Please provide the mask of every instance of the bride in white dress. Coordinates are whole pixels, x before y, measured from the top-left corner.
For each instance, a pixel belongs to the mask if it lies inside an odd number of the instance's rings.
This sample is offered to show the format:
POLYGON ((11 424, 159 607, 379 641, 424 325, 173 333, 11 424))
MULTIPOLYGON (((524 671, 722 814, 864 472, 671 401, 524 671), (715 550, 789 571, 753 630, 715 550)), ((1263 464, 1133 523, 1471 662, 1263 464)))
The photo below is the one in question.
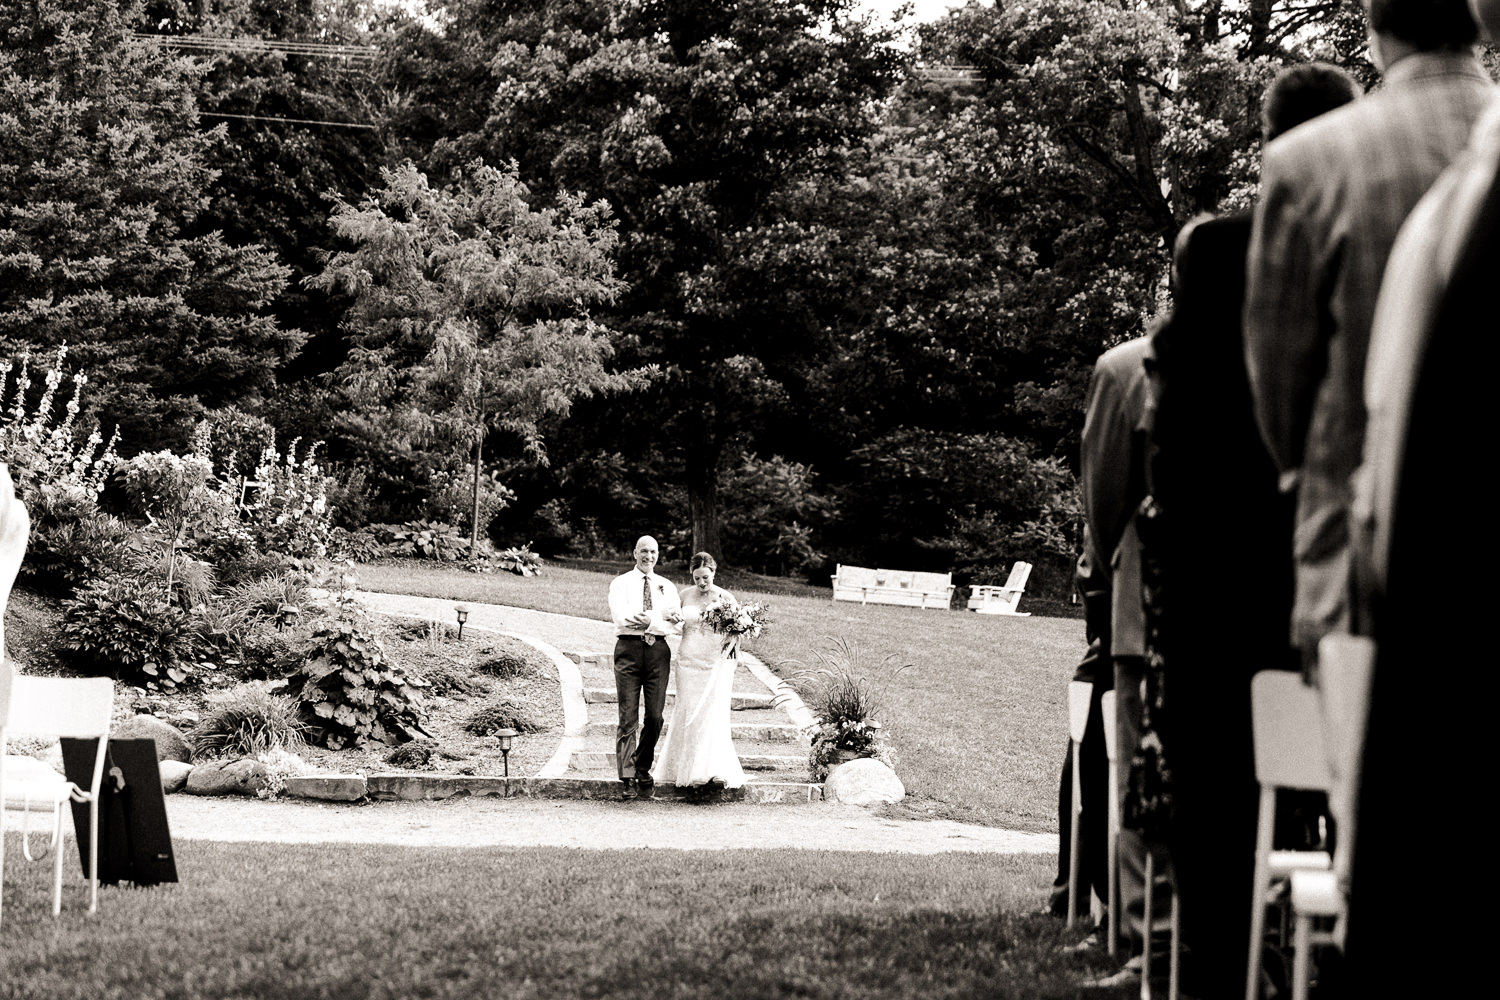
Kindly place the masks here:
POLYGON ((693 585, 681 590, 682 638, 672 669, 676 679, 675 702, 665 740, 651 775, 659 785, 669 783, 680 788, 741 787, 746 780, 733 744, 730 726, 731 696, 737 661, 722 654, 723 638, 702 624, 703 608, 718 598, 733 600, 732 594, 712 584, 717 564, 711 555, 698 552, 691 561, 693 585))

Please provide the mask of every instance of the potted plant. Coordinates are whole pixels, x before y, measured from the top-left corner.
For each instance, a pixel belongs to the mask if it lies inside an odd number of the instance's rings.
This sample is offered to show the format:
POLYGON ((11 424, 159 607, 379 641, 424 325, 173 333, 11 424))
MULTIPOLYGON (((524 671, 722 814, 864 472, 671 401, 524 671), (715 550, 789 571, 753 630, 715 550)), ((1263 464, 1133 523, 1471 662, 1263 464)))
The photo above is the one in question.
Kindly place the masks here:
MULTIPOLYGON (((805 731, 810 740, 809 769, 811 780, 822 783, 833 767, 858 757, 872 757, 895 769, 896 755, 885 739, 884 727, 876 717, 879 698, 866 674, 864 658, 858 646, 846 638, 832 638, 830 649, 816 653, 820 666, 800 673, 792 678, 810 711, 816 716, 816 722, 805 731)), ((886 655, 875 668, 889 682, 912 664, 895 666, 895 655, 886 655)))

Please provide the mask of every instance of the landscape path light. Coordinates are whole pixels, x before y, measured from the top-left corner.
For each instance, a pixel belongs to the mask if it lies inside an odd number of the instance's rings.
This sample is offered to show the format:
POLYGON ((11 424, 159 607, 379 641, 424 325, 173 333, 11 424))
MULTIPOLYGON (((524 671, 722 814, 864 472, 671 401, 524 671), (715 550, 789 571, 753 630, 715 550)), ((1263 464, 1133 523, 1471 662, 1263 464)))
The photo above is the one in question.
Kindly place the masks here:
POLYGON ((504 777, 508 777, 508 755, 512 748, 514 737, 518 735, 518 731, 511 728, 503 728, 496 731, 494 735, 499 740, 499 747, 502 753, 504 765, 504 777))
POLYGON ((463 635, 463 628, 468 618, 469 612, 466 606, 462 605, 456 605, 455 610, 458 623, 458 639, 462 641, 463 635))
POLYGON ((278 608, 276 618, 276 626, 278 631, 284 631, 286 626, 295 622, 297 617, 301 613, 299 607, 288 604, 281 604, 278 608))

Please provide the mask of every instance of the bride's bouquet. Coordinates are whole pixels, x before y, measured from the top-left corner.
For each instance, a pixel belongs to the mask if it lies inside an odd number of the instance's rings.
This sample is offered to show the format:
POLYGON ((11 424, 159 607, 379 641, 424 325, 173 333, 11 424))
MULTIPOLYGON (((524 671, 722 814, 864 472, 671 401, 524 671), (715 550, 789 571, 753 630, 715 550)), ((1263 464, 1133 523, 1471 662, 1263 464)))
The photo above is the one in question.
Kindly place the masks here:
POLYGON ((714 633, 723 636, 723 652, 726 657, 736 657, 741 639, 745 638, 756 639, 772 623, 766 606, 755 602, 743 604, 721 597, 714 600, 702 610, 702 623, 714 633))

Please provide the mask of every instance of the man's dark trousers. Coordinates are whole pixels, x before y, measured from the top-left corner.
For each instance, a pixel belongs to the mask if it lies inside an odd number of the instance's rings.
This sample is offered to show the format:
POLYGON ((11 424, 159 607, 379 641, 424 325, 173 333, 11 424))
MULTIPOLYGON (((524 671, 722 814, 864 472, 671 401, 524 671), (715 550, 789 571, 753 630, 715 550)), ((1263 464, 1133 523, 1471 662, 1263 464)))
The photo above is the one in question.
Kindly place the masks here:
POLYGON ((658 637, 650 645, 637 636, 619 636, 615 647, 614 664, 619 710, 616 751, 618 774, 622 780, 638 778, 648 781, 656 745, 663 727, 663 716, 670 670, 670 650, 665 639, 658 637), (639 710, 643 699, 645 706, 644 721, 639 710))

